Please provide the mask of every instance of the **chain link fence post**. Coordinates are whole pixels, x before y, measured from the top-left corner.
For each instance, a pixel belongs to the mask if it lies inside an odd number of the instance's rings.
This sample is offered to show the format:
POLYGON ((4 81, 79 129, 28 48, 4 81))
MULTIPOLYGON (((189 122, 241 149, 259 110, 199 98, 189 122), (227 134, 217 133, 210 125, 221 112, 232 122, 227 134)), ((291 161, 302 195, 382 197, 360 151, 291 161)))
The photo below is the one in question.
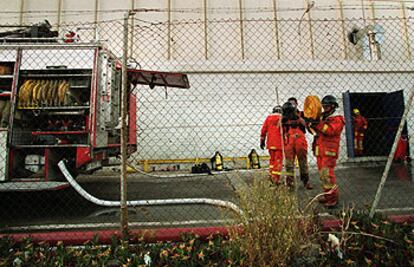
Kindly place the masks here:
POLYGON ((121 104, 121 165, 120 188, 120 195, 121 203, 120 207, 121 217, 120 216, 121 224, 121 228, 123 236, 126 237, 128 234, 128 217, 127 194, 127 148, 128 136, 127 121, 126 123, 128 108, 127 110, 128 92, 128 82, 127 69, 128 47, 128 26, 129 12, 124 15, 123 47, 122 68, 122 81, 121 104))

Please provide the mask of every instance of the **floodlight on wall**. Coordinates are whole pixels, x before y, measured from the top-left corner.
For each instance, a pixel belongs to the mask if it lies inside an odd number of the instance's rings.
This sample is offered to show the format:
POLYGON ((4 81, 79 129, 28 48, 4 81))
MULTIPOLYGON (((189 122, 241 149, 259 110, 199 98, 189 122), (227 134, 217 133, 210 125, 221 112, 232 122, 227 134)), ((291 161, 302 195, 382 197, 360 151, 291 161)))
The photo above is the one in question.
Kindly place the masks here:
POLYGON ((357 35, 360 30, 359 28, 355 27, 350 31, 352 32, 349 32, 347 36, 349 41, 353 44, 355 45, 359 42, 358 41, 357 35))
POLYGON ((384 39, 384 30, 381 25, 375 24, 377 25, 369 25, 361 29, 354 27, 351 32, 348 33, 348 39, 352 44, 357 45, 361 45, 363 51, 363 55, 366 59, 371 60, 377 60, 381 59, 381 52, 380 47, 382 43, 383 45, 384 39))

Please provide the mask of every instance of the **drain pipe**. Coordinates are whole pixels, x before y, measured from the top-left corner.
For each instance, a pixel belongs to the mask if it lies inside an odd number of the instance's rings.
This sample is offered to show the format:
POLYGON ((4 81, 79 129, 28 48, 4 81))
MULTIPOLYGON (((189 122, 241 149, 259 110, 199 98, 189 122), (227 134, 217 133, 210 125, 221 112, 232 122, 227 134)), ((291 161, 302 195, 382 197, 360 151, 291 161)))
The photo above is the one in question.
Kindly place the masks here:
MULTIPOLYGON (((234 211, 241 215, 243 214, 243 211, 235 204, 229 201, 207 198, 177 198, 175 199, 166 199, 144 200, 127 201, 127 206, 144 206, 167 205, 190 204, 203 204, 212 205, 216 206, 229 208, 234 211)), ((91 202, 97 205, 111 207, 118 207, 122 204, 120 201, 104 200, 98 198, 90 194, 86 191, 77 183, 68 170, 63 159, 58 164, 59 168, 69 183, 82 197, 91 202)))
POLYGON ((376 33, 374 32, 375 31, 369 30, 367 34, 368 36, 368 40, 369 44, 370 54, 371 60, 375 61, 381 59, 381 52, 380 47, 376 40, 376 33))

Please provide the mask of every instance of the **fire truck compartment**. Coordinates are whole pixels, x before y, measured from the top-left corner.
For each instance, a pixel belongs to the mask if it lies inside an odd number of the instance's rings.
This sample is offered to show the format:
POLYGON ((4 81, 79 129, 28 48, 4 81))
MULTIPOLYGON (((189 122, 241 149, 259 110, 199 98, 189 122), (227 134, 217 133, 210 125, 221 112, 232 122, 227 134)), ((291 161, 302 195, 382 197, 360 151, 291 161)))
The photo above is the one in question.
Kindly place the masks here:
MULTIPOLYGON (((0 181, 11 183, 18 182, 61 182, 66 181, 56 163, 64 159, 73 176, 79 171, 92 171, 102 166, 109 156, 115 156, 119 153, 120 131, 118 127, 121 105, 121 69, 117 67, 118 59, 108 50, 99 44, 84 46, 61 44, 47 44, 20 48, 9 46, 0 50, 0 88, 12 93, 10 117, 7 140, 3 146, 5 153, 5 167, 0 181)), ((49 189, 56 185, 49 185, 49 189)), ((130 124, 135 125, 135 121, 130 124)))
MULTIPOLYGON (((112 53, 101 44, 57 44, 35 44, 27 46, 4 44, 0 45, 0 86, 10 98, 10 116, 7 128, 0 129, 0 149, 4 155, 3 164, 0 164, 0 191, 25 191, 59 189, 67 185, 64 175, 57 165, 63 161, 71 176, 75 177, 80 172, 89 173, 104 166, 110 157, 118 156, 120 152, 121 81, 122 77, 122 70, 120 62, 112 53)), ((189 83, 186 74, 144 70, 128 69, 128 81, 131 86, 141 85, 189 88, 189 83)), ((130 91, 127 105, 129 114, 127 126, 128 140, 127 154, 135 153, 137 146, 136 110, 137 106, 136 96, 130 91)))
MULTIPOLYGON (((39 179, 45 181, 66 181, 57 166, 58 162, 63 159, 74 159, 76 156, 76 149, 67 147, 52 148, 42 147, 33 148, 21 147, 23 148, 15 147, 10 149, 9 165, 10 167, 10 175, 15 182, 18 179, 24 181, 33 181, 33 179, 39 179)), ((74 168, 74 162, 70 163, 72 171, 74 168)))

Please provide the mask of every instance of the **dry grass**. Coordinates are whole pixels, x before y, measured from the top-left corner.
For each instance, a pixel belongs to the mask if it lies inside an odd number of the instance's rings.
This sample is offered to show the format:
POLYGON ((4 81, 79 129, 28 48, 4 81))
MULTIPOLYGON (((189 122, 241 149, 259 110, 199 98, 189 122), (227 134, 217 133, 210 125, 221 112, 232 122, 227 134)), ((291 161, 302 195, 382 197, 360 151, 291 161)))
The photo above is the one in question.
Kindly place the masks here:
POLYGON ((303 256, 303 252, 312 245, 312 233, 314 233, 312 216, 305 216, 299 209, 296 194, 283 186, 276 187, 266 179, 256 178, 250 188, 246 188, 243 192, 240 192, 240 206, 244 213, 239 219, 239 223, 241 226, 242 231, 230 230, 230 244, 235 247, 233 251, 238 251, 238 255, 243 255, 244 259, 238 260, 247 266, 286 266, 291 265, 293 259, 298 256, 303 256))

